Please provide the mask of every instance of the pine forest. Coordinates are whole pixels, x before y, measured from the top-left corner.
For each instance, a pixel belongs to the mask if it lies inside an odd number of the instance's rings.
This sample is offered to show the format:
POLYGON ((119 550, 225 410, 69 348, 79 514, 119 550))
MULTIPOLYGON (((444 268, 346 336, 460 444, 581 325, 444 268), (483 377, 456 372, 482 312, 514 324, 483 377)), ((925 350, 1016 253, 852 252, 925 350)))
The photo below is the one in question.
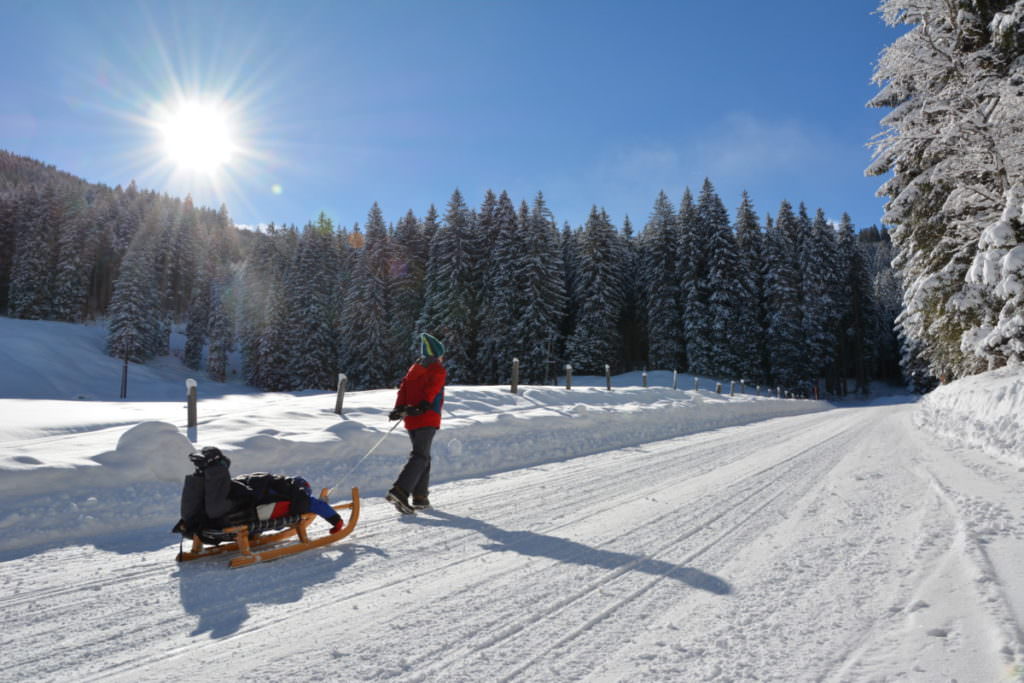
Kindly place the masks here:
POLYGON ((732 217, 709 180, 695 196, 687 188, 678 204, 659 193, 644 227, 636 235, 628 218, 619 227, 596 205, 583 225, 557 224, 541 192, 527 202, 489 191, 475 207, 456 188, 441 212, 431 205, 421 218, 411 211, 391 223, 374 203, 362 225, 340 226, 322 214, 302 227, 270 225, 259 231, 236 229, 225 206, 215 211, 129 185, 126 189, 92 185, 27 158, 0 152, 0 308, 13 317, 77 322, 101 319, 108 323, 108 354, 140 362, 168 353, 172 328, 187 335, 182 362, 222 382, 230 371, 229 354, 238 351, 245 382, 265 390, 333 389, 342 371, 354 388, 393 387, 416 354, 416 333, 427 330, 445 340, 450 381, 461 383, 509 382, 513 358, 518 359, 523 383, 552 383, 569 363, 577 374, 599 374, 644 368, 686 371, 706 377, 779 387, 802 396, 865 392, 870 379, 898 379, 897 340, 891 329, 899 308, 887 230, 874 227, 858 232, 845 216, 834 226, 822 212, 784 203, 763 221, 745 193, 732 217))

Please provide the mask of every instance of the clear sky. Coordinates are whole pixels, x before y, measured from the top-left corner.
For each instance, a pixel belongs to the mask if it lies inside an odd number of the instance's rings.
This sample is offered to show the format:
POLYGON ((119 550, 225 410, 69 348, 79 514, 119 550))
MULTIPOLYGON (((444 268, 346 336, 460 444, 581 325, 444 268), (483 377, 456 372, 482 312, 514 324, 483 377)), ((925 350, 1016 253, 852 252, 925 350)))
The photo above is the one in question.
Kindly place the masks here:
POLYGON ((123 186, 129 182, 215 207, 225 202, 236 224, 305 223, 324 211, 342 226, 364 221, 374 200, 394 222, 410 208, 421 217, 432 202, 441 212, 455 187, 476 207, 487 189, 507 190, 516 202, 543 192, 559 223, 583 224, 592 204, 604 207, 618 226, 627 213, 639 232, 660 189, 677 205, 686 186, 697 193, 708 176, 732 214, 746 188, 760 214, 775 213, 782 198, 823 209, 832 220, 848 211, 858 228, 881 222, 882 200, 874 196, 881 179, 863 176, 883 112, 864 107, 876 90, 869 80, 880 51, 898 35, 875 15, 876 0, 739 0, 727 3, 680 0, 388 0, 144 2, 0 0, 0 148, 43 161, 92 182, 123 186), (165 138, 173 128, 177 145, 203 156, 214 170, 195 171, 189 159, 168 154, 165 138), (182 102, 192 103, 192 125, 173 123, 182 102))

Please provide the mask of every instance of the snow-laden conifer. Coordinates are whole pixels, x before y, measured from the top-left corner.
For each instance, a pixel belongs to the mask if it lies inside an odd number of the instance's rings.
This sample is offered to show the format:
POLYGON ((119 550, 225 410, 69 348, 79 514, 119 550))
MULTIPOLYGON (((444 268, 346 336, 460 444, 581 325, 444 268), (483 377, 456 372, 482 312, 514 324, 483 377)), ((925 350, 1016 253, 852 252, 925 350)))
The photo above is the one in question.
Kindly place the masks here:
POLYGON ((397 349, 392 348, 391 309, 391 247, 382 213, 375 202, 369 213, 365 228, 365 241, 363 247, 356 252, 351 282, 346 297, 340 333, 345 337, 347 352, 344 357, 344 370, 354 388, 381 388, 393 384, 397 349))
POLYGON ((521 246, 523 259, 516 278, 523 295, 523 308, 511 327, 509 340, 521 361, 521 379, 525 382, 545 382, 561 369, 550 367, 556 363, 556 352, 561 342, 560 329, 564 314, 565 296, 560 235, 553 217, 541 192, 538 192, 528 213, 524 204, 519 216, 525 240, 521 246))
POLYGON ((805 381, 809 379, 809 369, 806 363, 803 335, 800 248, 800 230, 799 221, 788 201, 783 200, 775 222, 766 235, 766 300, 768 312, 768 326, 766 340, 771 367, 772 381, 787 390, 803 390, 805 381))
POLYGON ((337 339, 338 335, 338 312, 335 308, 331 289, 337 281, 337 260, 332 221, 322 213, 316 222, 305 225, 298 245, 297 256, 286 279, 286 294, 289 304, 289 336, 293 344, 290 367, 291 385, 298 389, 334 389, 337 383, 338 365, 337 339))
POLYGON ((868 174, 893 174, 878 192, 888 197, 885 221, 893 226, 894 263, 904 286, 904 310, 898 320, 908 354, 904 363, 910 373, 925 370, 937 376, 956 377, 1019 358, 1020 312, 1016 305, 1006 306, 1008 291, 1016 289, 1024 259, 1005 258, 1024 235, 1017 214, 1024 181, 1024 36, 1024 0, 953 2, 946 0, 886 0, 879 9, 887 23, 910 27, 882 55, 873 78, 882 89, 870 104, 891 109, 882 122, 884 129, 875 142, 875 159, 868 174))
POLYGON ((425 286, 425 304, 419 320, 418 330, 438 336, 446 346, 446 365, 451 382, 474 382, 478 372, 478 344, 480 305, 482 286, 484 254, 487 246, 476 228, 475 214, 467 207, 460 191, 456 188, 449 201, 443 224, 436 232, 432 242, 425 286))
POLYGON ((605 211, 593 206, 584 229, 580 236, 576 274, 577 305, 575 330, 566 343, 566 357, 576 371, 588 374, 603 374, 606 363, 617 367, 621 353, 620 320, 623 302, 622 268, 619 238, 605 211))
POLYGON ((492 237, 481 310, 481 355, 485 360, 483 370, 484 382, 504 382, 509 378, 512 360, 517 350, 512 342, 513 326, 525 306, 524 293, 519 289, 518 273, 523 264, 523 245, 526 239, 525 225, 519 222, 513 202, 506 191, 502 191, 491 211, 486 210, 486 199, 481 215, 490 217, 492 237))
POLYGON ((672 369, 677 368, 683 355, 683 332, 680 314, 679 259, 679 236, 675 213, 665 193, 661 191, 656 200, 649 219, 640 237, 640 258, 643 264, 641 268, 645 295, 648 347, 648 367, 655 369, 672 369))
POLYGON ((727 210, 710 182, 706 179, 697 210, 708 242, 705 250, 707 274, 703 289, 707 297, 703 306, 707 313, 703 354, 709 365, 701 372, 723 379, 739 379, 742 366, 737 334, 740 323, 740 308, 743 292, 740 280, 740 267, 738 250, 727 210))
POLYGON ((733 230, 736 242, 738 267, 737 320, 733 341, 740 364, 738 371, 739 378, 751 383, 761 383, 765 381, 767 365, 764 337, 765 321, 765 311, 763 295, 764 281, 764 263, 763 259, 764 239, 756 212, 748 194, 744 191, 737 211, 733 230))
POLYGON ((818 209, 812 222, 808 217, 804 206, 801 202, 799 217, 802 238, 800 248, 803 300, 802 324, 807 366, 811 372, 811 378, 820 391, 817 379, 825 376, 836 357, 836 332, 837 310, 843 303, 835 298, 836 285, 839 275, 837 270, 835 233, 822 209, 818 209))

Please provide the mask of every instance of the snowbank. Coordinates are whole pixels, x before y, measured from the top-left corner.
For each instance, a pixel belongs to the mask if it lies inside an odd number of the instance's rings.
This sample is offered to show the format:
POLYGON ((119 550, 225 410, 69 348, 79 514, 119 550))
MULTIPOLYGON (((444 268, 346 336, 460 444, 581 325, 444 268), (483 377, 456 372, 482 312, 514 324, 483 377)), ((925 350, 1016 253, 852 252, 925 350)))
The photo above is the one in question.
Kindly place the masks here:
MULTIPOLYGON (((138 414, 137 405, 112 403, 0 401, 0 410, 10 413, 29 403, 43 404, 60 417, 36 438, 8 439, 0 456, 0 551, 38 542, 52 543, 92 535, 173 524, 177 518, 182 478, 192 469, 186 455, 197 445, 219 445, 233 461, 232 472, 269 471, 300 474, 318 486, 339 487, 335 498, 346 498, 349 486, 359 486, 363 495, 383 495, 407 457, 408 439, 401 427, 388 434, 386 414, 394 400, 391 390, 349 393, 344 418, 334 414, 331 394, 224 397, 200 401, 198 431, 191 434, 184 424, 184 404, 146 404, 150 419, 159 408, 178 419, 132 421, 138 414), (380 447, 367 458, 365 453, 383 437, 380 447), (32 524, 23 523, 30 509, 32 524)), ((436 482, 483 475, 733 425, 826 409, 827 403, 656 388, 626 387, 609 392, 596 387, 526 387, 516 396, 503 387, 452 387, 447 390, 444 425, 435 441, 433 474, 436 482)))
POLYGON ((919 405, 915 418, 918 425, 930 430, 960 446, 980 449, 993 456, 1024 467, 1024 368, 1004 368, 962 379, 940 387, 925 396, 919 405))
MULTIPOLYGON (((335 397, 331 392, 259 393, 240 384, 216 384, 185 368, 173 356, 143 365, 130 364, 128 400, 119 401, 121 362, 103 355, 104 327, 0 318, 0 547, 0 552, 36 544, 53 544, 140 529, 152 530, 155 545, 172 541, 166 531, 177 521, 182 478, 192 470, 186 455, 198 446, 217 445, 233 460, 232 472, 270 471, 302 475, 318 487, 337 487, 333 499, 347 498, 349 487, 358 486, 364 496, 383 495, 406 460, 409 446, 405 431, 386 420, 394 400, 394 390, 348 392, 343 417, 334 414, 335 397), (198 427, 186 427, 185 378, 198 378, 198 427), (380 447, 368 458, 366 453, 383 437, 380 447)), ((825 402, 774 399, 737 387, 735 396, 713 391, 716 382, 681 374, 674 390, 672 372, 651 372, 646 378, 636 372, 613 378, 613 391, 606 390, 604 377, 574 377, 573 388, 525 385, 516 396, 500 386, 448 386, 442 428, 434 442, 434 482, 478 476, 765 419, 827 409, 825 402)), ((183 342, 175 336, 172 350, 183 342)))

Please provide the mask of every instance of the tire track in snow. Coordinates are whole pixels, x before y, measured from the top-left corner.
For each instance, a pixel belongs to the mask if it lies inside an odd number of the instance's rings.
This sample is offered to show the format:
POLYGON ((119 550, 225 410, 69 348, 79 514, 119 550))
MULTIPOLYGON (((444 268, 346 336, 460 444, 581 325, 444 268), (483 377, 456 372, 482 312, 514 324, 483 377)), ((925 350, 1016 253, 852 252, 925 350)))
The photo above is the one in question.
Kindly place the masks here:
MULTIPOLYGON (((499 680, 511 680, 551 653, 567 645, 622 608, 631 604, 672 574, 659 575, 610 602, 604 601, 599 591, 621 578, 628 577, 645 563, 654 562, 658 556, 702 534, 718 522, 727 522, 726 528, 679 560, 671 563, 681 568, 707 553, 746 526, 749 521, 780 500, 798 483, 814 478, 831 467, 839 457, 821 458, 815 467, 800 471, 806 456, 830 441, 843 439, 852 431, 851 427, 795 454, 760 470, 743 481, 751 483, 725 500, 717 499, 693 519, 702 519, 693 528, 669 539, 645 556, 637 557, 573 593, 512 625, 506 624, 498 633, 452 651, 447 647, 445 659, 428 668, 417 680, 432 680, 443 674, 450 676, 449 667, 475 656, 487 657, 486 651, 496 648, 505 648, 515 655, 532 655, 499 680), (591 616, 565 634, 560 616, 571 607, 591 616), (744 505, 787 478, 778 491, 752 509, 744 505), (523 634, 542 645, 525 646, 509 646, 509 641, 523 634), (554 633, 537 635, 533 627, 545 622, 554 633), (591 597, 598 602, 597 606, 581 607, 578 603, 591 597), (739 520, 726 519, 740 512, 739 520), (765 474, 778 472, 764 481, 765 474)), ((645 526, 657 526, 668 517, 678 517, 678 512, 672 511, 626 533, 631 534, 645 526)))
MULTIPOLYGON (((812 429, 826 414, 821 413, 683 437, 694 448, 680 457, 677 439, 638 446, 626 457, 613 453, 612 462, 585 457, 540 466, 521 476, 514 472, 501 476, 500 495, 520 498, 507 518, 514 528, 528 528, 539 534, 553 534, 593 517, 633 505, 665 487, 663 471, 671 467, 676 478, 697 478, 717 467, 751 458, 761 449, 802 440, 793 430, 812 429), (549 497, 534 497, 538 480, 554 490, 584 484, 582 495, 599 499, 581 510, 562 509, 553 521, 549 497), (736 429, 756 429, 758 444, 746 450, 736 448, 736 429), (604 490, 608 476, 630 481, 630 489, 609 496, 604 490), (519 482, 508 488, 507 476, 519 476, 519 482)), ((119 637, 118 654, 109 654, 109 633, 72 643, 77 653, 68 653, 64 671, 81 671, 71 658, 90 659, 88 677, 130 676, 141 668, 160 672, 160 663, 177 656, 185 660, 181 676, 205 648, 240 647, 268 629, 323 616, 343 605, 373 599, 396 600, 397 589, 409 578, 410 566, 341 545, 337 548, 356 557, 345 570, 345 587, 303 583, 305 560, 288 557, 260 570, 255 568, 231 571, 231 586, 252 582, 243 572, 257 572, 252 580, 265 583, 260 605, 245 604, 250 613, 234 634, 204 642, 182 634, 182 622, 195 619, 194 615, 183 615, 179 606, 169 612, 132 615, 130 628, 119 637), (309 606, 300 612, 262 608, 262 603, 286 602, 298 583, 309 595, 302 600, 309 606), (169 640, 167 656, 141 663, 132 661, 131 652, 141 646, 152 652, 150 643, 169 640)), ((170 555, 167 564, 155 563, 130 575, 119 574, 14 597, 23 604, 32 600, 57 603, 56 609, 64 609, 75 601, 75 590, 97 608, 78 613, 75 629, 83 633, 123 616, 96 598, 96 592, 120 584, 112 593, 143 600, 153 591, 175 590, 175 581, 155 581, 174 566, 170 555)), ((382 539, 393 547, 410 546, 410 555, 423 554, 426 562, 413 569, 441 578, 470 563, 494 556, 493 551, 485 549, 437 564, 439 552, 419 539, 423 530, 416 525, 396 524, 391 509, 380 503, 366 506, 373 516, 387 509, 387 516, 362 522, 349 547, 382 539)), ((462 481, 456 486, 469 494, 461 497, 452 494, 452 510, 493 508, 493 498, 484 479, 467 486, 462 481)), ((484 572, 462 590, 470 592, 521 573, 525 560, 519 559, 497 574, 484 572)), ((445 546, 460 547, 480 537, 479 530, 448 529, 444 538, 445 546)), ((228 572, 219 557, 179 567, 182 572, 228 572)), ((600 547, 617 542, 657 522, 650 521, 601 540, 600 547)), ((680 523, 707 514, 706 510, 687 509, 687 519, 674 510, 659 517, 680 523)), ((61 625, 35 625, 57 632, 61 625)), ((82 575, 89 575, 88 563, 80 565, 82 575)))
MULTIPOLYGON (((312 611, 329 611, 337 609, 341 603, 351 602, 400 587, 408 581, 409 570, 403 569, 398 576, 381 582, 366 589, 346 594, 341 599, 314 605, 312 611)), ((706 471, 711 463, 721 463, 722 456, 715 451, 728 437, 719 437, 712 440, 686 461, 701 472, 706 471)), ((190 643, 184 646, 167 650, 162 657, 151 659, 144 665, 149 668, 180 656, 195 657, 198 649, 223 646, 220 640, 208 643, 190 643)), ((295 615, 288 614, 274 618, 247 622, 245 629, 231 636, 230 641, 258 634, 265 629, 276 628, 293 619, 295 615)), ((461 566, 478 561, 494 552, 486 549, 433 567, 421 574, 444 575, 461 566)), ((364 545, 381 531, 393 535, 394 521, 394 517, 378 520, 370 526, 373 530, 368 534, 351 537, 364 545)), ((126 663, 96 672, 86 679, 100 678, 139 670, 136 663, 126 663)), ((592 509, 542 529, 546 533, 554 533, 594 514, 592 509)), ((657 442, 651 452, 671 461, 676 465, 681 464, 671 446, 657 442)), ((629 475, 650 474, 652 464, 646 461, 644 465, 633 467, 625 472, 629 475)), ((287 585, 277 589, 269 585, 264 597, 272 603, 276 595, 291 590, 287 585)), ((477 531, 467 531, 451 539, 451 543, 480 536, 477 531)), ((407 533, 396 542, 400 545, 418 532, 416 525, 410 524, 407 533)), ((208 565, 226 561, 218 556, 196 561, 194 568, 201 563, 208 565)), ((578 474, 574 471, 555 479, 555 483, 574 481, 578 474)), ((515 490, 530 492, 535 488, 535 482, 526 481, 515 490)), ((491 583, 495 578, 495 574, 484 574, 476 585, 491 583)), ((601 507, 600 511, 614 510, 622 504, 618 502, 611 502, 601 507)), ((520 566, 512 566, 498 576, 504 576, 522 571, 520 566)), ((88 586, 80 585, 80 589, 88 589, 102 581, 93 581, 88 586)), ((470 503, 482 500, 486 497, 470 498, 470 503)), ((535 518, 533 511, 528 510, 528 518, 535 518)), ((153 572, 161 573, 163 567, 157 567, 153 572)), ((390 512, 391 506, 380 505, 390 512)), ((283 561, 299 561, 294 557, 283 561)), ((182 570, 187 571, 192 568, 182 566, 182 570)), ((678 516, 673 512, 665 516, 678 516)))

